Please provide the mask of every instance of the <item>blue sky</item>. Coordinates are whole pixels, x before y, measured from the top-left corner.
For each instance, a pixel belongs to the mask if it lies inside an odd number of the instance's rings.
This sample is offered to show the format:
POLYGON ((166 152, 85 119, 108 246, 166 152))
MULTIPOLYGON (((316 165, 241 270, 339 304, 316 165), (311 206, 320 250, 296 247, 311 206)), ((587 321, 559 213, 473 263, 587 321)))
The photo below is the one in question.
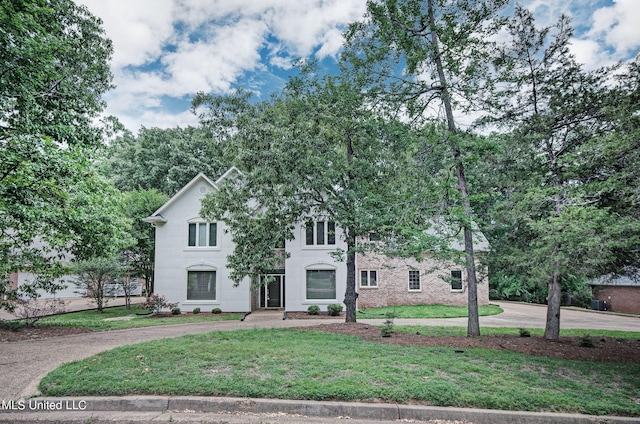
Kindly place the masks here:
MULTIPOLYGON (((348 23, 360 19, 365 11, 366 0, 76 0, 102 19, 108 37, 113 40, 114 54, 111 65, 116 87, 104 97, 108 104, 106 114, 116 116, 132 132, 137 133, 141 126, 164 128, 197 124, 197 118, 189 112, 190 100, 198 90, 221 95, 239 87, 253 91, 257 97, 265 97, 285 84, 295 59, 313 57, 329 67, 341 48, 342 33, 348 23)), ((572 43, 573 54, 589 69, 631 58, 636 55, 640 46, 640 0, 521 0, 521 4, 532 10, 541 25, 552 25, 563 12, 572 17, 576 35, 572 43)))

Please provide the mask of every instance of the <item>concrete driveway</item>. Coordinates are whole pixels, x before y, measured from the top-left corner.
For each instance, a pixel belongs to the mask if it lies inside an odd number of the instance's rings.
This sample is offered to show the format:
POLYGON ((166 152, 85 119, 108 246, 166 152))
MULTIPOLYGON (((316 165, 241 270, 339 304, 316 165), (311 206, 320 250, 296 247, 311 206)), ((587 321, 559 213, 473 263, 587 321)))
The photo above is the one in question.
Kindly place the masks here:
MULTIPOLYGON (((282 320, 282 312, 258 312, 249 315, 245 321, 226 321, 141 328, 74 335, 41 340, 7 343, 0 343, 0 400, 6 400, 30 397, 37 393, 37 388, 40 381, 46 374, 64 363, 85 358, 103 351, 125 345, 164 338, 215 331, 260 328, 276 328, 310 326, 321 323, 342 322, 344 319, 328 320, 282 320)), ((640 318, 587 311, 578 311, 563 309, 561 315, 561 328, 606 329, 632 331, 640 331, 640 318)), ((480 318, 481 326, 543 328, 545 323, 546 310, 544 306, 505 302, 498 302, 505 312, 500 315, 480 318)), ((397 325, 410 324, 440 326, 467 326, 467 318, 446 319, 396 320, 397 325)), ((383 320, 373 320, 367 319, 358 321, 373 324, 381 324, 383 320)))

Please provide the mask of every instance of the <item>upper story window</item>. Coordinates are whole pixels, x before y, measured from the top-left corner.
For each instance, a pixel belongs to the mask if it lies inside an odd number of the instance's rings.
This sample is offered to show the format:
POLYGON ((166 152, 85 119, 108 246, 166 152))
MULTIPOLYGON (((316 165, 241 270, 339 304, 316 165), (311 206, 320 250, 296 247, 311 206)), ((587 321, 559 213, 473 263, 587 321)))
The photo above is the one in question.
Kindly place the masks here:
POLYGON ((307 246, 316 245, 336 245, 336 238, 335 221, 318 221, 316 222, 307 222, 305 229, 305 242, 307 246))
POLYGON ((188 224, 188 247, 217 247, 217 223, 211 223, 197 222, 188 224))

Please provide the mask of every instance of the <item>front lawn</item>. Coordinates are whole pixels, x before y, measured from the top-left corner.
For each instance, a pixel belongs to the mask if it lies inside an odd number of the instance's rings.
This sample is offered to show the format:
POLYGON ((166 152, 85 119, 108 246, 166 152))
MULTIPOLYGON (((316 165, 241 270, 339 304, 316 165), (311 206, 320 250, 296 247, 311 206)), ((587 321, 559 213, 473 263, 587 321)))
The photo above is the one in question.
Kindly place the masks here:
MULTIPOLYGON (((468 308, 464 306, 430 305, 405 305, 401 306, 396 306, 373 308, 358 311, 357 317, 362 318, 386 318, 389 314, 396 318, 447 318, 468 317, 468 308)), ((502 313, 503 309, 496 305, 489 305, 485 306, 479 306, 479 316, 496 315, 502 313)))
POLYGON ((378 402, 376 401, 479 408, 640 416, 640 405, 637 401, 640 384, 640 364, 580 362, 531 356, 513 352, 482 349, 466 349, 462 352, 443 347, 398 346, 363 340, 357 337, 309 330, 275 329, 254 329, 212 333, 160 340, 122 347, 62 366, 43 379, 39 388, 45 396, 197 395, 378 402))
POLYGON ((95 310, 89 310, 62 314, 41 319, 37 324, 39 326, 52 326, 75 327, 88 329, 96 331, 164 325, 227 320, 239 320, 243 315, 239 313, 216 314, 204 313, 194 315, 188 314, 160 316, 144 315, 147 311, 134 305, 127 311, 124 306, 105 308, 102 313, 95 310))

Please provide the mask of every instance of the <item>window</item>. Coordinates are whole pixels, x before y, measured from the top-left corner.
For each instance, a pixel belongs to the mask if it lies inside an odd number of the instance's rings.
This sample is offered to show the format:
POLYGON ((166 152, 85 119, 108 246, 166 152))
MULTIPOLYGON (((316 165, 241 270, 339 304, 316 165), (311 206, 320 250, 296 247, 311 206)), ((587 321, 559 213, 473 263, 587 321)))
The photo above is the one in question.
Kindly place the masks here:
POLYGON ((462 275, 462 271, 458 270, 455 270, 451 271, 451 277, 450 282, 452 291, 462 291, 463 289, 462 275))
POLYGON ((188 246, 193 247, 213 247, 217 246, 217 223, 188 223, 188 246))
POLYGON ((310 300, 336 299, 336 270, 306 270, 306 298, 310 300))
POLYGON ((361 270, 360 275, 360 286, 363 287, 377 287, 377 271, 375 270, 361 270))
POLYGON ((335 222, 331 221, 318 221, 316 222, 307 222, 305 228, 305 244, 309 246, 314 245, 336 245, 335 226, 335 222))
POLYGON ((216 271, 189 271, 187 281, 187 300, 216 300, 216 271))
POLYGON ((417 270, 409 270, 409 290, 412 291, 417 291, 421 290, 420 276, 420 272, 417 270))

